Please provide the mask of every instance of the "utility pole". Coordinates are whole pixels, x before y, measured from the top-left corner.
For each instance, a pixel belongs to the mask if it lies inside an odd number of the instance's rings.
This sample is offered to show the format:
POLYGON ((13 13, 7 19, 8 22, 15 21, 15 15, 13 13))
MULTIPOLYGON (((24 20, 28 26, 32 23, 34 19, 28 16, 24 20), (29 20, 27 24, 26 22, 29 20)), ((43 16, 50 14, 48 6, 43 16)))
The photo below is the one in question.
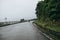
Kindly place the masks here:
POLYGON ((5 22, 7 25, 7 17, 5 17, 5 22))
POLYGON ((5 17, 5 21, 7 21, 7 17, 5 17))

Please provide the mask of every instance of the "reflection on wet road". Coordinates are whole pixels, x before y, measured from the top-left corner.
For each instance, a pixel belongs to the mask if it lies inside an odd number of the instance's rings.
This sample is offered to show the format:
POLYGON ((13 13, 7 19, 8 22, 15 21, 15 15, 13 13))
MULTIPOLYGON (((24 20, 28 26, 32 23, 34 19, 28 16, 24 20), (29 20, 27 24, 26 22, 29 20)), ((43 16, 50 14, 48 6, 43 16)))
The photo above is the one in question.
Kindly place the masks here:
POLYGON ((41 34, 37 28, 33 26, 31 22, 24 22, 26 23, 21 23, 17 24, 4 27, 1 27, 0 30, 0 40, 48 40, 45 36, 41 34))

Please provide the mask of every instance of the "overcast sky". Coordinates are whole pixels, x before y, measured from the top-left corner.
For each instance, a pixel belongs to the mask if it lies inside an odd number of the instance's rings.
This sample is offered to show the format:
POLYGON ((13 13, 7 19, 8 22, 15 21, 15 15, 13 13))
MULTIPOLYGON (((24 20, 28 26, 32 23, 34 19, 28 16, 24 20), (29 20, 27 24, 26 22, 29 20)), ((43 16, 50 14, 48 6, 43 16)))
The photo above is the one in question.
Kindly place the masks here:
POLYGON ((4 18, 7 17, 7 20, 18 20, 24 18, 25 19, 29 19, 36 18, 35 11, 36 5, 38 1, 39 0, 0 0, 0 21, 4 21, 4 18))

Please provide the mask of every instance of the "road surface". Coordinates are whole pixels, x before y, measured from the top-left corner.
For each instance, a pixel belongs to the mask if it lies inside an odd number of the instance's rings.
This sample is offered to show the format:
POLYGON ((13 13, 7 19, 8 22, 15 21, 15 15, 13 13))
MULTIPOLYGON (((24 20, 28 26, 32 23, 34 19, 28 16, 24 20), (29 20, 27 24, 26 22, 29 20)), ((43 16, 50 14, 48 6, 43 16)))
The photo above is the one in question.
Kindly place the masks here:
POLYGON ((38 32, 41 30, 39 30, 35 27, 33 26, 31 22, 24 22, 26 23, 22 23, 11 25, 3 27, 0 27, 0 40, 49 40, 49 39, 45 37, 42 33, 38 32))

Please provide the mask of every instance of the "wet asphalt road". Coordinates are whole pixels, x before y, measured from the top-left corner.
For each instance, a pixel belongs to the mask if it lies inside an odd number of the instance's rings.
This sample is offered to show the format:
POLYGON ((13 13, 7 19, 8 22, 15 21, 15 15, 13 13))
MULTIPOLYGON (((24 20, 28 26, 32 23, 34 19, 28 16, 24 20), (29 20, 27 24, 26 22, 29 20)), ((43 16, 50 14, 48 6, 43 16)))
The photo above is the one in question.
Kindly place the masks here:
POLYGON ((22 23, 11 25, 3 27, 0 27, 0 40, 49 40, 43 35, 41 34, 43 33, 38 32, 41 30, 39 30, 35 27, 33 26, 31 22, 24 22, 26 23, 22 23))

